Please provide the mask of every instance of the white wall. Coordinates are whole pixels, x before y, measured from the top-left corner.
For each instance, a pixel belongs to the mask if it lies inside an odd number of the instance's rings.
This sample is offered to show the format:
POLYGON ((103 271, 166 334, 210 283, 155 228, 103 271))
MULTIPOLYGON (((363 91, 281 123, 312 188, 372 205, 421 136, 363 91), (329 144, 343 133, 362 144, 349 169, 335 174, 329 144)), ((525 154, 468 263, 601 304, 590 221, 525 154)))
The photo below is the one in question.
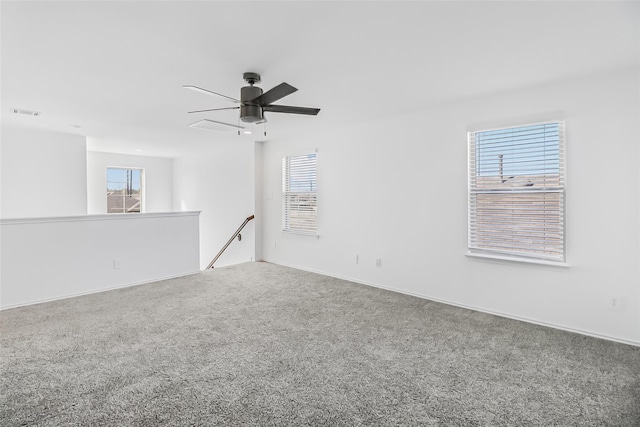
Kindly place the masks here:
POLYGON ((2 127, 0 147, 1 153, 1 208, 0 217, 5 218, 77 215, 87 214, 86 147, 86 138, 82 136, 16 127, 2 127))
POLYGON ((263 176, 263 142, 256 142, 255 145, 254 169, 255 173, 254 180, 254 205, 255 217, 254 221, 255 239, 255 261, 263 261, 263 186, 262 182, 263 176))
MULTIPOLYGON (((205 268, 245 219, 255 213, 254 198, 255 149, 253 141, 242 137, 225 141, 212 141, 210 151, 177 158, 174 163, 174 210, 200 210, 200 267, 205 268)), ((242 240, 233 242, 216 263, 216 267, 255 260, 255 220, 248 223, 242 232, 242 240)))
POLYGON ((1 243, 0 294, 0 307, 6 308, 52 300, 185 275, 198 272, 198 212, 193 212, 179 213, 144 214, 134 215, 118 214, 30 219, 10 219, 0 221, 2 237, 1 243), (117 269, 114 260, 120 261, 117 269))
POLYGON ((482 98, 304 137, 264 143, 263 255, 267 261, 315 271, 459 305, 626 342, 640 343, 640 271, 639 152, 637 120, 640 114, 638 68, 587 77, 482 98), (494 261, 466 257, 467 199, 466 131, 472 128, 523 124, 548 119, 565 119, 567 132, 567 174, 566 227, 568 268, 494 261), (318 148, 319 239, 281 233, 281 157, 310 152, 318 148), (622 297, 623 305, 620 311, 611 311, 606 304, 611 296, 622 297), (375 267, 375 258, 382 258, 382 267, 375 267), (353 263, 357 253, 360 263, 353 263))
POLYGON ((108 167, 139 168, 144 169, 144 183, 143 206, 144 212, 168 212, 173 210, 173 159, 156 157, 140 156, 88 151, 87 156, 87 178, 88 214, 101 214, 106 213, 106 171, 108 167))

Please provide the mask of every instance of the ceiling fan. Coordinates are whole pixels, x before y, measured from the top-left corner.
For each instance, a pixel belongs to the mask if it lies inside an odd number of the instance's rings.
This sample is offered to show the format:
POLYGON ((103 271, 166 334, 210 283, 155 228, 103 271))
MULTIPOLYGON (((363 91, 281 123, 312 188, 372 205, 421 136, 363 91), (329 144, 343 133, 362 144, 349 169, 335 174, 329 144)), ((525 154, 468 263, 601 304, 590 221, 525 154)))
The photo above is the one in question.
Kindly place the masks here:
MULTIPOLYGON (((243 74, 243 78, 249 85, 241 88, 240 96, 239 100, 228 96, 191 85, 185 85, 182 87, 201 93, 223 97, 240 105, 238 106, 228 107, 191 111, 188 113, 196 113, 235 109, 240 109, 240 120, 246 123, 253 123, 258 124, 267 122, 263 112, 271 112, 310 115, 318 115, 320 108, 314 108, 279 105, 274 105, 273 103, 291 94, 298 89, 284 82, 265 92, 261 88, 253 85, 260 82, 260 74, 252 72, 247 72, 243 74)), ((236 125, 219 122, 215 123, 236 127, 236 125)))

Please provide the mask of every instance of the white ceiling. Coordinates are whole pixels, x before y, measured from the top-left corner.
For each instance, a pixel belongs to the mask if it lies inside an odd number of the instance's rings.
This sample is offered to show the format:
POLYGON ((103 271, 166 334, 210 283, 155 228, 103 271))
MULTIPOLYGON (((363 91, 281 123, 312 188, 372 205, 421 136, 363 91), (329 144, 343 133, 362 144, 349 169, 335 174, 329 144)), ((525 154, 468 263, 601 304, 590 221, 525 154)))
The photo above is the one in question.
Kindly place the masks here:
POLYGON ((262 137, 263 126, 249 125, 255 135, 239 137, 262 140, 356 123, 492 93, 541 84, 610 69, 638 66, 640 2, 418 2, 304 2, 141 1, 1 2, 1 96, 3 125, 33 126, 88 136, 90 150, 173 157, 195 150, 201 150, 216 141, 238 141, 235 133, 224 134, 188 128, 189 124, 205 118, 237 123, 238 110, 187 115, 190 110, 231 106, 224 98, 211 97, 183 89, 182 85, 191 84, 238 98, 244 71, 260 72, 264 91, 284 81, 300 89, 277 103, 323 108, 317 117, 268 113, 267 138, 262 137), (39 118, 10 114, 9 107, 41 111, 39 118))

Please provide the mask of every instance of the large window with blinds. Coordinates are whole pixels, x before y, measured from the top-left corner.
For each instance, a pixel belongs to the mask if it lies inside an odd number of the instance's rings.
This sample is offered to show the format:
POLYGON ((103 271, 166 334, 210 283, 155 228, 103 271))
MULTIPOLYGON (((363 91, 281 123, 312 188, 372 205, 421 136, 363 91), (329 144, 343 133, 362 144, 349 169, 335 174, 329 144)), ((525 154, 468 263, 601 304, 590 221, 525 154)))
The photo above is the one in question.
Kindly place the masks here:
POLYGON ((564 122, 555 121, 515 127, 468 132, 469 197, 468 230, 468 246, 470 254, 501 256, 525 260, 565 261, 564 214, 565 169, 564 164, 564 122))
POLYGON ((316 153, 284 157, 282 161, 283 202, 283 231, 315 235, 317 231, 317 186, 316 153))

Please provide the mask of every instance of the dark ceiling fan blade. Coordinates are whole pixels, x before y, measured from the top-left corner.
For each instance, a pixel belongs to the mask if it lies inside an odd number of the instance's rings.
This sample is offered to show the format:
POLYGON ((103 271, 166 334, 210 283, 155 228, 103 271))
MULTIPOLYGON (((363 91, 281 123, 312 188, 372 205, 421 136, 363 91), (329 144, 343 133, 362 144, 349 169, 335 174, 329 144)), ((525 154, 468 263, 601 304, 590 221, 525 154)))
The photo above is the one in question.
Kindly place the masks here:
POLYGON ((189 89, 197 92, 206 94, 220 96, 228 99, 236 103, 240 103, 240 100, 221 94, 201 88, 196 86, 190 85, 183 85, 183 88, 189 89))
POLYGON ((220 108, 208 109, 202 110, 190 111, 187 113, 197 113, 204 112, 217 111, 224 110, 239 109, 240 107, 238 106, 236 107, 228 107, 220 108))
POLYGON ((284 82, 279 85, 273 88, 259 96, 250 101, 251 102, 261 106, 266 106, 284 97, 293 93, 298 90, 298 89, 284 82))
POLYGON ((274 105, 263 106, 263 111, 266 111, 284 113, 301 114, 308 115, 316 115, 320 112, 319 108, 298 107, 294 106, 274 105))

